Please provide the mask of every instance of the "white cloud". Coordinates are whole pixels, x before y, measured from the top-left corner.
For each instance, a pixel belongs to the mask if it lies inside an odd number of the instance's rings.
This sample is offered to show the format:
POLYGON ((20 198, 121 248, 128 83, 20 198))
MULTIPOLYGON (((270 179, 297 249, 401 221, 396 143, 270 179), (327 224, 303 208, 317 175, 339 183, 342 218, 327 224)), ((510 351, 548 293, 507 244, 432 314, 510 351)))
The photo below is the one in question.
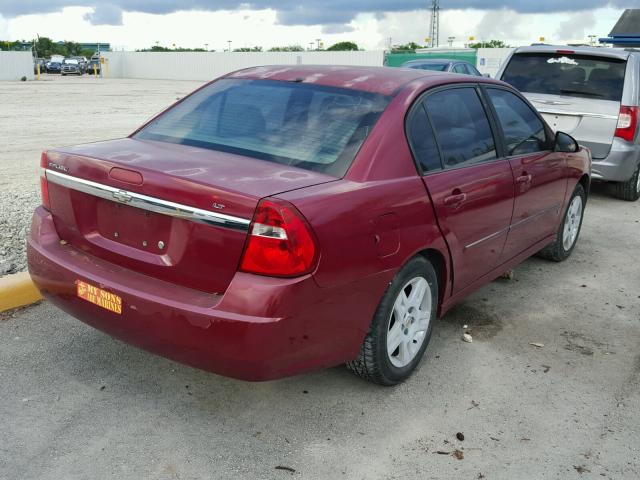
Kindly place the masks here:
MULTIPOLYGON (((121 26, 105 25, 91 25, 84 19, 86 15, 105 13, 84 7, 68 7, 57 13, 18 16, 10 19, 0 17, 0 37, 12 40, 34 38, 37 34, 59 40, 66 39, 83 42, 108 42, 117 47, 131 49, 150 47, 157 41, 164 46, 175 44, 184 47, 203 47, 207 43, 210 49, 224 50, 228 40, 232 40, 232 47, 248 47, 258 45, 265 47, 295 44, 307 47, 319 37, 327 47, 338 41, 355 41, 361 48, 374 49, 386 48, 390 36, 394 44, 412 41, 422 44, 428 35, 429 15, 427 9, 414 11, 382 14, 359 14, 349 25, 353 30, 345 33, 333 28, 323 30, 322 26, 291 26, 278 24, 277 12, 271 9, 259 10, 242 9, 216 12, 184 11, 163 15, 127 12, 123 14, 121 26)), ((478 40, 501 39, 512 45, 530 44, 543 35, 549 42, 585 41, 588 34, 606 36, 621 13, 621 9, 603 8, 580 13, 522 14, 509 10, 442 10, 440 42, 443 46, 449 36, 455 36, 454 46, 462 46, 471 35, 478 40)))

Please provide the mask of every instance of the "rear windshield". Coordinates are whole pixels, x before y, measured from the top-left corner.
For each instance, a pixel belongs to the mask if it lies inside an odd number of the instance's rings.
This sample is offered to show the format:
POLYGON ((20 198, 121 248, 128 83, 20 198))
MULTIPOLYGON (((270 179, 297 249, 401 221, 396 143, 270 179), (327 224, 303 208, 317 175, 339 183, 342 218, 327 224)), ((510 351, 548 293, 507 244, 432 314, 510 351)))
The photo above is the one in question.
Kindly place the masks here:
POLYGON ((345 173, 366 137, 389 102, 389 97, 354 90, 328 87, 305 83, 259 80, 221 79, 196 92, 154 120, 137 134, 136 138, 182 144, 244 155, 341 177, 345 173))
POLYGON ((419 69, 433 71, 445 71, 449 63, 417 63, 413 64, 408 64, 404 66, 406 67, 414 69, 419 69))
POLYGON ((573 54, 551 53, 520 53, 514 55, 503 73, 502 80, 509 83, 522 92, 562 95, 617 101, 621 101, 626 65, 626 61, 617 59, 573 54))

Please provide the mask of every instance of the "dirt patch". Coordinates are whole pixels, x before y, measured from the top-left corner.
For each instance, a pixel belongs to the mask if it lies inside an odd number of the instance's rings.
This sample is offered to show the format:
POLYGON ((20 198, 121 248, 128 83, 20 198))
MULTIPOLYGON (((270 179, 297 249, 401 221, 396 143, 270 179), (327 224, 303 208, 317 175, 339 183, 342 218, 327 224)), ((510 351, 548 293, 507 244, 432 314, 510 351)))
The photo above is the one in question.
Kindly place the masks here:
POLYGON ((608 351, 607 345, 579 332, 565 331, 561 335, 566 341, 564 348, 567 350, 579 353, 586 356, 592 356, 596 349, 603 353, 608 351))
POLYGON ((444 319, 449 325, 461 329, 467 324, 466 332, 472 335, 474 340, 488 339, 497 335, 503 328, 504 324, 496 315, 492 314, 485 309, 478 309, 463 303, 452 308, 447 314, 444 319))

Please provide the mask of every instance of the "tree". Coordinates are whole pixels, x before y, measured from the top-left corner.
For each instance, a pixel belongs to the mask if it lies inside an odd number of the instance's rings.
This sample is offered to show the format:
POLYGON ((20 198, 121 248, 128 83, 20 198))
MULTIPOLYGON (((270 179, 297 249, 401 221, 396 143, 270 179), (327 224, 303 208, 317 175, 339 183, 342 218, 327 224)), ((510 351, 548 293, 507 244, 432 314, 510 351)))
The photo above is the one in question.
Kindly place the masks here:
POLYGON ((476 49, 481 48, 509 48, 509 45, 508 45, 504 42, 500 40, 491 40, 487 42, 483 42, 471 43, 467 45, 469 46, 467 47, 476 49))
POLYGON ((355 51, 359 50, 357 44, 353 42, 347 41, 342 41, 344 42, 339 42, 333 45, 326 50, 330 51, 355 51))
POLYGON ((290 45, 288 46, 280 46, 272 47, 267 51, 274 52, 300 52, 304 51, 304 48, 299 45, 290 45))
POLYGON ((426 48, 412 41, 406 44, 404 44, 396 45, 392 46, 392 53, 403 52, 411 51, 415 52, 416 49, 424 48, 426 48))
POLYGON ((261 46, 256 46, 249 48, 250 47, 245 47, 237 48, 232 51, 237 52, 261 52, 263 51, 261 46))

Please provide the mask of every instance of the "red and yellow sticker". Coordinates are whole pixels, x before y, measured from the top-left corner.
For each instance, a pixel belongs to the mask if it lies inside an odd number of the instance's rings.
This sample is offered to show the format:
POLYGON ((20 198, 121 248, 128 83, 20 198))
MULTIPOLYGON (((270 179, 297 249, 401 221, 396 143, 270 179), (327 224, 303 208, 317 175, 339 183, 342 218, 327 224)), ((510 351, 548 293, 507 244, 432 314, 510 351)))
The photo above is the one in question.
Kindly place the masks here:
POLYGON ((122 314, 122 300, 119 296, 107 291, 89 284, 78 279, 76 283, 77 287, 77 296, 80 298, 112 312, 118 314, 122 314))

